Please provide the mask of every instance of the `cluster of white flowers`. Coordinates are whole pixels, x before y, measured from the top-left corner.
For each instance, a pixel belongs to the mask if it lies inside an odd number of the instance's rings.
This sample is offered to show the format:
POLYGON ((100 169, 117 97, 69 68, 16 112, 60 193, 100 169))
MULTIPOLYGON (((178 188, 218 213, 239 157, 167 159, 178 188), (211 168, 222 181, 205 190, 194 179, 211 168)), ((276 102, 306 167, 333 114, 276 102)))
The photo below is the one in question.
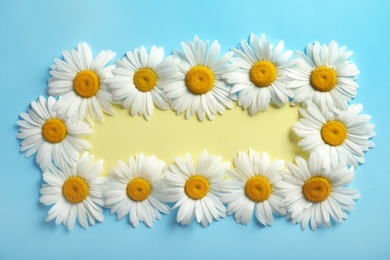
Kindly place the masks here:
POLYGON ((172 209, 178 208, 177 221, 183 224, 190 224, 194 218, 204 227, 228 214, 234 214, 237 223, 248 224, 255 210, 256 219, 263 225, 272 225, 274 214, 285 215, 295 223, 300 223, 303 230, 309 222, 313 230, 322 225, 329 227, 333 221, 343 222, 359 195, 357 191, 344 187, 352 181, 354 169, 364 162, 364 153, 375 145, 369 140, 375 135, 369 115, 360 115, 363 105, 348 105, 356 95, 358 86, 355 81, 359 72, 354 64, 348 60, 352 52, 332 41, 327 45, 307 44, 306 53, 296 52, 296 59, 291 59, 292 51, 284 51, 283 40, 273 46, 263 33, 259 38, 252 34, 248 42, 243 40, 238 48, 220 56, 220 46, 216 40, 210 45, 196 36, 188 43, 181 42, 182 50, 174 50, 173 55, 164 58, 164 49, 153 46, 148 54, 145 47, 127 52, 123 58, 110 65, 116 54, 111 51, 102 51, 94 58, 87 43, 79 43, 77 50, 63 51, 63 60, 55 59, 50 71, 51 77, 48 81, 48 99, 42 96, 31 103, 27 113, 20 114, 18 139, 22 139, 20 150, 28 157, 36 153, 36 160, 43 172, 44 183, 40 201, 46 205, 55 205, 48 211, 47 222, 56 218, 56 224, 62 223, 72 229, 77 218, 83 228, 103 220, 102 207, 106 206, 121 219, 127 215, 135 228, 140 221, 151 227, 154 221, 161 218, 160 213, 169 214, 169 208, 165 202, 175 203, 172 209), (155 107, 164 110, 173 109, 178 115, 185 113, 186 120, 196 113, 199 121, 213 120, 217 113, 222 114, 233 107, 233 100, 251 115, 267 110, 270 102, 280 107, 287 103, 300 104, 301 119, 292 128, 302 140, 297 144, 310 153, 309 160, 296 157, 296 165, 277 160, 271 163, 267 153, 260 154, 250 149, 248 154, 239 152, 232 169, 218 157, 203 152, 195 165, 191 155, 175 158, 175 163, 166 167, 164 162, 152 156, 131 156, 128 164, 120 161, 107 177, 100 177, 103 161, 94 162, 94 157, 85 151, 92 148, 81 136, 91 134, 92 121, 103 122, 103 112, 113 116, 112 104, 118 103, 130 111, 131 116, 139 115, 149 120, 155 107))

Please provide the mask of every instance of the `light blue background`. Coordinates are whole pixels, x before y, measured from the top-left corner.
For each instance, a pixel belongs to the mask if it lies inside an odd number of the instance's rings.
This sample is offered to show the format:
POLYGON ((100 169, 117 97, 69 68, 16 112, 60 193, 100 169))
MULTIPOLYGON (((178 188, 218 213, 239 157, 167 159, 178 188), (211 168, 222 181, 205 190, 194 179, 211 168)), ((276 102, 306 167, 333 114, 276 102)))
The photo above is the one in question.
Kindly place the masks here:
POLYGON ((302 0, 298 1, 251 1, 247 0, 223 1, 79 1, 38 1, 0 0, 0 84, 2 98, 0 104, 1 118, 0 179, 0 259, 70 259, 119 257, 153 259, 243 259, 279 259, 283 258, 298 259, 390 259, 389 233, 390 229, 389 218, 390 213, 389 192, 390 176, 388 163, 389 129, 389 50, 389 5, 387 0, 353 1, 330 0, 325 1, 302 0), (126 51, 145 45, 148 49, 153 45, 164 47, 167 54, 180 47, 180 41, 189 41, 197 33, 202 39, 219 40, 223 51, 237 45, 241 39, 247 39, 252 32, 258 35, 264 32, 273 43, 283 39, 288 50, 303 50, 307 43, 317 40, 324 44, 334 40, 354 51, 353 59, 361 72, 357 81, 360 86, 357 97, 352 103, 363 103, 364 113, 372 115, 372 123, 376 124, 377 135, 373 140, 377 146, 365 155, 366 163, 358 168, 351 186, 362 194, 348 220, 329 229, 321 228, 314 232, 309 229, 302 231, 298 225, 293 225, 280 216, 271 228, 262 228, 254 220, 247 226, 238 225, 231 216, 204 229, 195 223, 188 227, 179 226, 175 221, 176 211, 164 217, 151 230, 142 225, 136 229, 132 228, 126 220, 116 221, 116 217, 105 210, 105 221, 86 230, 77 225, 71 233, 63 226, 44 222, 49 207, 39 204, 40 171, 34 162, 35 157, 25 159, 23 154, 18 152, 20 143, 15 137, 17 133, 16 121, 20 112, 26 111, 30 102, 46 92, 49 67, 55 57, 61 58, 61 52, 76 47, 78 42, 87 41, 94 52, 109 49, 117 52, 117 58, 121 58, 126 51))

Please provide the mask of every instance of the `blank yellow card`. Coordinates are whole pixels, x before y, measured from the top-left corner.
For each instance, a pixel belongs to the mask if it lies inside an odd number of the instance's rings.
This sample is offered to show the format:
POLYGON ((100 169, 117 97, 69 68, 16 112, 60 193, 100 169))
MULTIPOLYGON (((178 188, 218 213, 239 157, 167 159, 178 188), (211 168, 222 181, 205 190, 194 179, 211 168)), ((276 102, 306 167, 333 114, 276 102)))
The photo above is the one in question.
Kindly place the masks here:
POLYGON ((213 121, 206 120, 201 122, 194 116, 188 120, 184 119, 184 114, 178 116, 172 111, 162 111, 155 108, 149 122, 139 116, 131 117, 128 110, 118 106, 114 107, 116 116, 104 116, 104 124, 96 123, 92 126, 93 133, 87 139, 94 148, 89 152, 95 155, 95 159, 104 159, 104 172, 106 176, 115 165, 121 160, 127 161, 130 156, 142 153, 146 155, 154 155, 158 158, 164 160, 166 164, 171 164, 175 156, 184 156, 188 151, 195 160, 205 148, 210 154, 221 155, 224 161, 232 162, 238 151, 247 151, 251 149, 260 152, 267 152, 271 159, 280 159, 292 162, 296 155, 306 156, 297 145, 298 140, 292 130, 293 123, 299 120, 298 108, 287 105, 281 108, 270 106, 269 111, 259 112, 250 117, 247 111, 236 106, 231 110, 227 110, 224 115, 217 115, 213 121))

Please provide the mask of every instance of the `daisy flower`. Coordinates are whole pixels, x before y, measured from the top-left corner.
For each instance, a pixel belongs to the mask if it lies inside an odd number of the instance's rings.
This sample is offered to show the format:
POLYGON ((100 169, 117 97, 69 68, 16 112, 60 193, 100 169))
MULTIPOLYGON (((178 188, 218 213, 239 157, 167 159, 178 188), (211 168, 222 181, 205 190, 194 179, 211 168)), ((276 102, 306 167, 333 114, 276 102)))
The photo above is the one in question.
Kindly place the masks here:
POLYGON ((92 133, 88 124, 84 122, 73 123, 68 118, 58 115, 53 108, 56 104, 56 100, 50 96, 47 101, 44 96, 40 96, 38 102, 32 101, 27 113, 21 113, 20 116, 23 120, 18 121, 19 131, 17 138, 22 139, 20 151, 22 152, 27 150, 25 157, 29 157, 37 152, 36 161, 44 172, 49 168, 53 161, 56 166, 63 167, 73 167, 78 159, 81 152, 92 148, 90 144, 78 136, 92 133))
POLYGON ((196 167, 190 154, 186 154, 186 163, 182 157, 175 157, 175 164, 170 165, 164 173, 163 184, 165 184, 165 189, 162 198, 167 202, 177 202, 172 209, 179 208, 177 215, 177 221, 185 225, 189 225, 195 217, 198 223, 205 227, 212 223, 213 219, 219 221, 221 217, 225 217, 225 213, 226 209, 219 199, 219 185, 225 177, 225 171, 230 163, 222 163, 220 156, 216 157, 212 155, 208 155, 207 151, 203 151, 199 157, 196 167))
POLYGON ((90 225, 94 225, 96 220, 101 222, 105 219, 102 213, 103 199, 103 184, 106 178, 104 177, 98 177, 103 168, 103 160, 93 163, 94 157, 85 152, 77 163, 75 167, 71 168, 68 167, 60 170, 53 166, 43 173, 43 179, 47 184, 44 183, 40 191, 41 195, 40 202, 46 205, 54 205, 49 211, 46 220, 48 222, 54 219, 57 225, 63 223, 69 230, 73 229, 76 217, 83 228, 87 229, 88 225, 88 220, 90 225))
POLYGON ((160 110, 165 110, 169 109, 169 105, 164 101, 162 89, 159 87, 160 83, 172 79, 176 76, 177 70, 176 65, 172 57, 163 60, 164 56, 164 50, 155 46, 152 47, 149 55, 143 45, 140 50, 137 49, 133 52, 129 51, 123 59, 116 61, 116 67, 113 71, 114 76, 110 80, 110 87, 115 101, 123 100, 122 106, 125 108, 131 107, 131 116, 141 115, 148 121, 153 111, 153 104, 157 106, 160 110))
POLYGON ((346 110, 337 115, 335 112, 327 110, 323 111, 316 107, 313 103, 309 101, 307 109, 300 108, 299 111, 302 117, 299 121, 294 124, 293 129, 298 136, 303 138, 297 145, 302 146, 304 151, 314 152, 318 151, 331 158, 331 163, 333 167, 340 161, 348 163, 356 168, 359 164, 364 164, 364 152, 367 152, 369 148, 373 148, 374 144, 368 140, 376 135, 372 130, 376 126, 368 123, 371 116, 365 115, 358 115, 364 107, 360 104, 356 105, 352 105, 346 110))
POLYGON ((286 88, 292 89, 296 95, 291 104, 296 104, 303 103, 304 106, 309 99, 322 109, 336 110, 346 110, 348 103, 356 96, 358 84, 354 81, 360 73, 355 64, 347 60, 354 53, 351 51, 346 51, 346 46, 339 48, 335 41, 331 41, 328 45, 320 45, 319 41, 313 44, 308 44, 306 48, 306 55, 298 51, 296 54, 299 59, 303 61, 295 66, 287 76, 292 80, 286 88))
POLYGON ((72 49, 70 53, 67 50, 62 53, 64 60, 54 59, 55 65, 52 66, 49 72, 52 76, 48 81, 48 87, 47 94, 54 96, 61 96, 54 108, 59 114, 72 118, 73 122, 85 119, 89 119, 91 114, 92 119, 96 121, 103 122, 103 117, 102 110, 110 115, 114 114, 110 103, 112 103, 112 95, 109 93, 107 81, 112 76, 111 72, 115 65, 106 66, 113 58, 116 54, 110 51, 102 51, 93 59, 90 47, 85 43, 79 43, 77 50, 72 49))
POLYGON ((119 167, 114 167, 109 176, 105 184, 105 189, 104 194, 106 206, 111 207, 111 214, 116 213, 119 221, 129 213, 129 219, 133 226, 137 227, 140 221, 144 222, 148 227, 152 227, 155 220, 161 218, 160 212, 165 214, 169 214, 169 209, 167 205, 161 202, 160 196, 161 188, 161 178, 164 162, 153 156, 145 156, 141 154, 138 156, 130 156, 128 165, 124 161, 119 161, 119 167))
POLYGON ((234 85, 230 93, 238 93, 238 105, 245 109, 249 108, 249 114, 252 115, 259 111, 267 110, 271 100, 280 107, 289 102, 289 97, 293 97, 293 92, 286 88, 286 68, 297 63, 297 60, 289 60, 292 54, 292 51, 283 52, 284 46, 284 42, 280 41, 274 49, 263 33, 259 38, 251 34, 249 44, 243 39, 238 49, 231 48, 235 56, 231 60, 232 63, 238 66, 237 70, 223 75, 229 84, 234 85))
POLYGON ((178 72, 176 79, 160 84, 166 94, 166 99, 171 100, 171 107, 178 115, 187 110, 185 118, 188 119, 196 112, 200 121, 204 121, 205 115, 212 121, 216 113, 224 114, 226 107, 230 109, 233 107, 230 92, 230 88, 220 76, 232 70, 236 67, 227 63, 233 54, 232 52, 226 53, 219 59, 220 46, 216 40, 209 46, 208 40, 204 42, 195 36, 192 41, 187 44, 183 42, 181 44, 183 51, 174 50, 173 54, 173 58, 177 60, 178 72))
POLYGON ((314 230, 322 225, 330 228, 332 220, 342 224, 342 220, 348 218, 347 211, 351 211, 355 203, 354 200, 359 198, 360 196, 356 190, 344 187, 352 181, 354 174, 354 168, 347 168, 345 163, 340 163, 333 167, 331 166, 327 157, 320 153, 313 153, 307 162, 299 156, 295 158, 297 165, 290 163, 286 163, 287 171, 282 171, 284 182, 277 184, 285 198, 280 205, 286 207, 288 214, 286 219, 291 219, 293 224, 300 223, 303 231, 310 221, 310 228, 314 230))
POLYGON ((276 213, 280 215, 286 215, 285 209, 280 206, 282 199, 276 186, 282 179, 279 171, 284 167, 284 161, 280 160, 276 160, 271 163, 267 153, 260 154, 249 149, 249 156, 245 153, 239 152, 237 157, 234 158, 235 169, 227 171, 231 179, 225 180, 220 186, 222 191, 228 193, 221 198, 222 203, 228 203, 227 212, 228 215, 235 213, 234 217, 237 223, 244 224, 249 224, 254 211, 259 222, 264 225, 272 225, 273 219, 272 213, 276 213))

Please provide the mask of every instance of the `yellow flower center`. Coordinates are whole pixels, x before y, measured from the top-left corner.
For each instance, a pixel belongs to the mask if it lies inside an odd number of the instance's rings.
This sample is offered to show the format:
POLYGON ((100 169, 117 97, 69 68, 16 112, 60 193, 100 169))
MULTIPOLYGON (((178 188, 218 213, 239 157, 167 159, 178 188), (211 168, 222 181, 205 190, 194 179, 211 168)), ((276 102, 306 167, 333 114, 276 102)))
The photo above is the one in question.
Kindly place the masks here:
POLYGON ((310 80, 312 87, 318 91, 323 92, 327 92, 331 90, 335 87, 337 80, 337 75, 335 71, 331 68, 324 66, 320 66, 320 67, 315 68, 310 77, 310 80))
POLYGON ((276 77, 277 72, 276 68, 271 62, 267 61, 257 61, 252 67, 250 71, 250 78, 253 83, 258 87, 266 87, 273 83, 276 77))
POLYGON ((97 75, 94 71, 88 70, 83 70, 78 73, 75 77, 73 81, 73 84, 75 92, 80 96, 84 98, 89 98, 93 96, 95 96, 99 89, 100 85, 99 79, 97 75))
POLYGON ((192 199, 197 200, 201 199, 205 196, 206 196, 209 190, 209 184, 208 180, 204 177, 199 175, 196 175, 191 177, 186 181, 184 189, 185 189, 186 195, 192 199))
POLYGON ((127 188, 127 193, 128 197, 134 201, 140 202, 148 198, 151 192, 151 187, 150 183, 146 180, 142 178, 134 178, 128 183, 127 188))
POLYGON ((42 127, 42 134, 45 140, 51 143, 56 143, 60 142, 65 138, 67 134, 67 130, 66 126, 61 119, 53 118, 48 120, 47 120, 42 127))
POLYGON ((186 75, 185 80, 186 85, 187 87, 192 93, 197 94, 204 94, 208 92, 213 88, 214 84, 214 76, 212 72, 208 67, 199 65, 191 68, 186 75))
POLYGON ((75 203, 79 203, 81 202, 88 196, 89 192, 89 188, 87 184, 84 179, 83 179, 79 177, 75 176, 67 179, 64 183, 62 188, 64 197, 70 202, 75 203))
POLYGON ((338 121, 330 121, 328 122, 322 126, 321 131, 321 136, 324 142, 332 146, 338 146, 342 144, 345 140, 347 136, 347 130, 344 124, 338 121))
POLYGON ((133 78, 134 85, 135 85, 137 89, 143 92, 147 92, 151 90, 156 86, 158 78, 157 77, 156 73, 152 70, 148 68, 143 68, 136 71, 133 78))
POLYGON ((307 199, 312 202, 321 202, 327 199, 331 192, 331 187, 330 183, 327 178, 317 176, 319 177, 313 177, 306 181, 303 186, 302 190, 305 197, 307 199))
POLYGON ((248 198, 255 202, 262 202, 268 199, 272 191, 272 187, 270 183, 265 177, 261 176, 254 176, 247 181, 245 187, 245 193, 248 198))

